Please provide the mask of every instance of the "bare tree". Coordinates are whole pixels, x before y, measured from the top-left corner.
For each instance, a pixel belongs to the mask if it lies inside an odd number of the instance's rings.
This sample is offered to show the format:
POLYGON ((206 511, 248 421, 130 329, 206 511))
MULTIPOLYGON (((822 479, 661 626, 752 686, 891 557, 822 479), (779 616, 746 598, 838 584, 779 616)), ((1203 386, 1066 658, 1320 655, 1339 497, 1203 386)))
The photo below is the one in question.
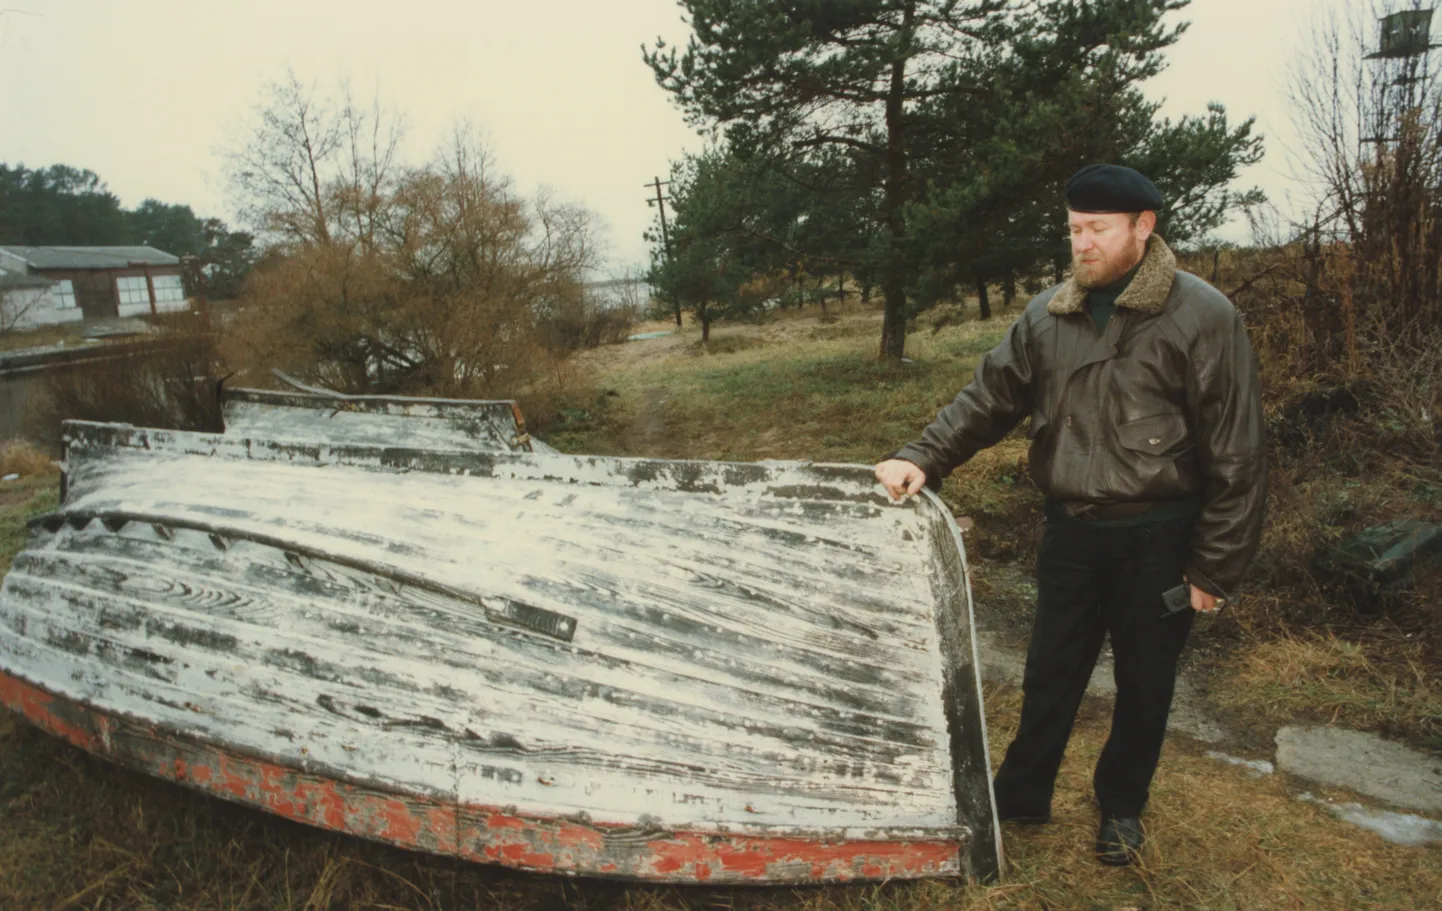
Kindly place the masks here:
MULTIPOLYGON (((1372 54, 1384 44, 1378 24, 1389 9, 1367 2, 1323 18, 1315 33, 1316 53, 1297 58, 1291 80, 1296 122, 1304 138, 1304 165, 1319 188, 1315 217, 1306 235, 1320 259, 1325 241, 1344 241, 1345 249, 1329 251, 1337 286, 1331 300, 1322 302, 1345 310, 1341 320, 1353 326, 1359 318, 1377 318, 1393 332, 1437 328, 1442 311, 1442 89, 1436 62, 1426 50, 1425 35, 1416 53, 1372 54)), ((1394 38, 1389 48, 1399 51, 1394 38)), ((1414 49, 1404 41, 1401 50, 1414 49)))
POLYGON ((343 103, 340 118, 345 145, 345 169, 334 185, 338 220, 347 225, 357 240, 367 247, 374 246, 383 217, 387 186, 397 165, 398 151, 407 129, 403 116, 382 107, 378 90, 367 109, 357 105, 347 84, 343 90, 343 103))
POLYGON ((48 292, 43 289, 22 287, 7 291, 0 283, 0 336, 8 335, 30 327, 32 314, 43 308, 48 297, 48 292))
POLYGON ((558 353, 547 349, 546 321, 584 298, 583 278, 597 257, 591 215, 579 206, 558 201, 545 193, 528 202, 496 168, 483 140, 473 130, 458 124, 446 144, 427 165, 402 169, 383 156, 365 155, 368 163, 386 162, 384 178, 378 164, 359 171, 371 183, 347 183, 345 189, 372 194, 334 220, 328 241, 296 244, 284 260, 256 274, 248 298, 248 362, 276 364, 345 391, 402 392, 463 396, 512 395, 533 385, 558 353))
POLYGON ((346 85, 337 98, 328 97, 312 85, 304 85, 292 70, 284 79, 265 86, 250 133, 225 155, 227 177, 243 218, 265 241, 290 245, 325 244, 337 239, 374 241, 386 183, 391 176, 405 128, 403 119, 381 105, 378 94, 367 108, 356 103, 346 85))

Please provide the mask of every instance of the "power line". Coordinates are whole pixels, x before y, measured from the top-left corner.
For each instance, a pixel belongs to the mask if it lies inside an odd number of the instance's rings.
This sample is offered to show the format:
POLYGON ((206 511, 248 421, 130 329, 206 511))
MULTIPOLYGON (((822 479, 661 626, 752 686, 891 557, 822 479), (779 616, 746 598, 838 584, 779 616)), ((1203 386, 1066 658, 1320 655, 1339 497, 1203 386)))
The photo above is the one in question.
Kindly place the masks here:
MULTIPOLYGON (((651 184, 642 185, 647 188, 655 188, 655 200, 647 200, 648 206, 653 204, 658 206, 664 251, 668 262, 671 256, 668 227, 665 210, 665 202, 669 197, 663 196, 661 187, 669 185, 670 181, 663 181, 657 176, 651 184)), ((682 324, 682 316, 679 298, 675 302, 675 322, 679 328, 682 324)))

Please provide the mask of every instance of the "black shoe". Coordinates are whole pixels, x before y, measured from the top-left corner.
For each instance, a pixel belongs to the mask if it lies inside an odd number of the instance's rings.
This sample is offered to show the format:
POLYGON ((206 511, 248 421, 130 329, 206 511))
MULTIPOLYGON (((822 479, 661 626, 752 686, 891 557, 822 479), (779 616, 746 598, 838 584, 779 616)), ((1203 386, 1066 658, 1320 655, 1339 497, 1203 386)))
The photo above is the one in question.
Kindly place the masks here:
POLYGON ((1110 817, 1102 821, 1096 844, 1097 857, 1101 863, 1111 866, 1125 866, 1134 863, 1139 857, 1144 840, 1144 834, 1140 819, 1135 817, 1110 817))

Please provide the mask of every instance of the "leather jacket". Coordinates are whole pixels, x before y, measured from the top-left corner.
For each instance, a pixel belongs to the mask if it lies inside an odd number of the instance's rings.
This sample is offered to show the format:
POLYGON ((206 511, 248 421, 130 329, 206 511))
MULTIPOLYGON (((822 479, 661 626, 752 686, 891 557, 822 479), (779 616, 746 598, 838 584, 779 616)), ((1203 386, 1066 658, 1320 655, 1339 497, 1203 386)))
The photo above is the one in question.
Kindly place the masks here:
POLYGON ((921 467, 932 487, 978 451, 999 441, 1024 418, 1030 416, 1030 473, 1041 492, 1059 503, 1109 505, 1194 499, 1199 505, 1187 571, 1189 582, 1222 597, 1234 592, 1259 543, 1265 501, 1266 447, 1257 368, 1240 315, 1223 295, 1200 278, 1175 270, 1176 259, 1159 236, 1153 236, 1136 275, 1117 301, 1117 309, 1100 338, 1085 305, 1086 292, 1070 280, 1035 296, 999 345, 982 359, 972 380, 923 432, 923 436, 894 454, 921 467))

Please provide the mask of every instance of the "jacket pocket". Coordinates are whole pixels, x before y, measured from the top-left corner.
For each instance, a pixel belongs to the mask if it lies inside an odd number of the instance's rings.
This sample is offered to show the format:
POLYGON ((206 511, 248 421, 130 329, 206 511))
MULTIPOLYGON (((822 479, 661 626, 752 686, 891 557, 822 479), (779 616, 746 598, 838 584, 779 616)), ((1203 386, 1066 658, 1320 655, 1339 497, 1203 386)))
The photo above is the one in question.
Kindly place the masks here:
POLYGON ((1128 450, 1155 455, 1161 455, 1175 448, 1187 438, 1188 430, 1184 417, 1179 412, 1146 417, 1119 425, 1117 429, 1119 443, 1128 450))

